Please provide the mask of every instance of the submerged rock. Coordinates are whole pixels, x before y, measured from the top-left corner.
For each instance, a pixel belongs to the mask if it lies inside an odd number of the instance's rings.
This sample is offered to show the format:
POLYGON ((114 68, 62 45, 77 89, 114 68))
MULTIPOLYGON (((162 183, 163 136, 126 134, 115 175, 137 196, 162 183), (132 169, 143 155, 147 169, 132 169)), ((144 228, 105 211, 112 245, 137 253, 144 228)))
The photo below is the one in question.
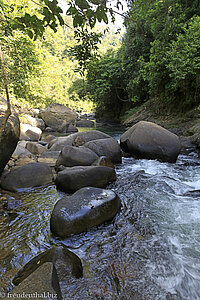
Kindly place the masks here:
POLYGON ((77 255, 65 248, 61 247, 54 247, 43 252, 32 259, 21 269, 19 271, 15 276, 13 280, 13 284, 17 285, 20 283, 32 273, 36 270, 42 265, 47 262, 49 262, 53 263, 56 269, 58 275, 59 281, 61 281, 66 280, 72 277, 79 278, 83 277, 83 271, 82 264, 80 259, 77 255))
POLYGON ((36 163, 30 163, 20 167, 14 169, 2 175, 0 183, 0 185, 3 189, 13 191, 19 191, 17 190, 45 185, 51 183, 53 179, 53 174, 50 167, 47 165, 43 163, 38 163, 34 162, 36 163))
POLYGON ((75 167, 67 168, 62 171, 58 173, 55 183, 56 183, 56 185, 59 189, 69 193, 74 192, 83 187, 89 186, 96 187, 101 187, 99 188, 105 187, 111 182, 112 182, 116 180, 116 174, 114 169, 112 168, 107 167, 103 166, 77 166, 75 167))
POLYGON ((120 139, 120 143, 122 150, 129 153, 133 156, 137 158, 156 159, 165 162, 171 162, 171 163, 175 162, 181 149, 181 145, 179 137, 160 126, 151 122, 144 121, 140 121, 129 129, 122 135, 120 139))
POLYGON ((6 298, 6 299, 15 298, 17 294, 22 296, 16 298, 21 299, 28 298, 24 296, 26 295, 33 295, 28 297, 30 299, 46 299, 44 298, 51 299, 56 299, 61 300, 62 298, 59 281, 56 269, 53 263, 47 262, 38 267, 37 269, 26 278, 16 287, 10 292, 8 294, 6 298))
POLYGON ((50 223, 51 231, 55 234, 61 237, 68 236, 72 234, 76 234, 81 232, 86 231, 93 227, 101 224, 113 218, 119 210, 121 203, 119 197, 112 191, 98 188, 90 187, 86 187, 79 190, 71 196, 65 196, 60 200, 56 204, 52 213, 50 223))

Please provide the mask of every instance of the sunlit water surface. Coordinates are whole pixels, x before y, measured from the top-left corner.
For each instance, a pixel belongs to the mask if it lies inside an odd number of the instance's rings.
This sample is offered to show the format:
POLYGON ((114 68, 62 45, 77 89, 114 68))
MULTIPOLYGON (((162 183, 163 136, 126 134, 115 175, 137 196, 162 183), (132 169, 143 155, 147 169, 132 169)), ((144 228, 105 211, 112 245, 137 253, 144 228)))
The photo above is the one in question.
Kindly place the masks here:
POLYGON ((28 261, 36 255, 54 245, 64 245, 79 256, 82 260, 84 271, 83 279, 73 279, 69 282, 62 282, 61 287, 64 299, 154 299, 200 299, 200 199, 198 195, 189 196, 183 195, 188 191, 200 189, 200 166, 195 154, 190 156, 180 155, 176 164, 162 163, 155 160, 136 160, 132 158, 123 158, 123 162, 116 167, 117 181, 108 187, 114 190, 120 196, 122 203, 121 211, 112 222, 105 224, 93 229, 88 232, 73 236, 64 240, 51 236, 49 224, 51 212, 57 200, 62 197, 62 193, 56 191, 54 186, 38 188, 15 194, 15 199, 21 200, 23 205, 13 212, 3 213, 0 217, 0 239, 1 243, 0 258, 1 292, 4 292, 12 287, 11 280, 15 273, 28 261))

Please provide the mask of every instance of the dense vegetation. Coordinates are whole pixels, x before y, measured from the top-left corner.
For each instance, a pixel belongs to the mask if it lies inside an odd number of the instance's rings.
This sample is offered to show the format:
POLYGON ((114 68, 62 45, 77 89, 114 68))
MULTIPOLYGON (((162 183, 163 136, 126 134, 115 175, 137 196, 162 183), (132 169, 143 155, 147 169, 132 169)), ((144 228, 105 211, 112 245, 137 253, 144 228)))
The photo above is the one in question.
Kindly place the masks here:
MULTIPOLYGON (((70 16, 58 15, 62 20, 51 16, 54 14, 49 10, 53 1, 11 0, 2 0, 0 4, 0 44, 3 54, 8 81, 10 97, 12 102, 21 106, 26 105, 36 107, 44 107, 51 103, 57 102, 65 104, 78 110, 86 110, 90 111, 94 107, 94 103, 84 94, 79 96, 78 89, 68 91, 75 80, 78 80, 74 85, 83 87, 83 80, 79 73, 80 68, 74 54, 78 37, 77 32, 83 30, 78 28, 74 31, 73 23, 77 21, 77 17, 75 14, 75 20, 70 16)), ((105 53, 106 49, 115 47, 119 44, 119 40, 112 31, 106 33, 102 41, 101 54, 105 53)), ((2 69, 0 67, 0 92, 5 98, 5 93, 4 82, 2 74, 2 69)), ((100 32, 105 32, 105 25, 99 25, 95 28, 100 32)), ((88 33, 88 35, 96 33, 88 33)), ((84 51, 85 47, 81 47, 84 51)), ((57 7, 57 0, 55 4, 57 7)), ((60 12, 59 8, 56 9, 60 12)))
POLYGON ((96 102, 99 114, 106 116, 110 111, 110 117, 114 117, 118 119, 123 108, 127 108, 127 98, 129 101, 129 108, 142 104, 150 98, 158 99, 158 103, 162 103, 169 107, 183 111, 192 108, 200 103, 200 18, 199 14, 200 10, 200 1, 170 0, 160 1, 138 1, 131 1, 128 14, 125 21, 126 29, 121 48, 116 52, 108 53, 102 58, 93 62, 88 69, 88 80, 89 90, 96 102))
MULTIPOLYGON (((108 1, 70 1, 68 12, 72 17, 60 17, 60 12, 56 5, 56 14, 47 13, 48 8, 53 10, 50 4, 56 1, 40 0, 48 5, 41 13, 35 1, 13 0, 0 0, 0 6, 4 22, 0 24, 1 43, 5 59, 5 63, 10 84, 10 90, 14 99, 25 100, 32 105, 39 106, 54 102, 64 103, 79 109, 89 102, 90 109, 95 102, 97 113, 100 117, 118 119, 129 108, 139 105, 152 98, 174 109, 186 110, 200 104, 200 76, 200 0, 194 0, 151 0, 145 1, 140 0, 128 1, 128 11, 125 18, 126 31, 119 48, 119 38, 112 32, 103 37, 99 53, 97 49, 99 35, 91 30, 97 21, 108 22, 107 16, 109 12, 113 18, 115 13, 106 6, 108 1), (20 22, 22 28, 14 28, 9 19, 20 22), (27 19, 23 19, 24 11, 29 16, 30 22, 27 27, 27 19), (33 16, 41 20, 35 28, 33 16), (73 26, 77 27, 74 38, 73 26), (43 32, 44 27, 50 27, 53 31, 48 28, 43 32), (9 8, 5 7, 5 3, 9 4, 9 8), (43 34, 45 38, 37 38, 43 34), (96 5, 96 11, 91 9, 96 5), (74 72, 75 68, 80 73, 74 72), (45 16, 42 20, 41 15, 45 16), (63 26, 64 22, 68 25, 63 26)), ((3 90, 3 82, 1 77, 0 82, 1 93, 3 90)), ((102 25, 101 29, 106 29, 102 25)))

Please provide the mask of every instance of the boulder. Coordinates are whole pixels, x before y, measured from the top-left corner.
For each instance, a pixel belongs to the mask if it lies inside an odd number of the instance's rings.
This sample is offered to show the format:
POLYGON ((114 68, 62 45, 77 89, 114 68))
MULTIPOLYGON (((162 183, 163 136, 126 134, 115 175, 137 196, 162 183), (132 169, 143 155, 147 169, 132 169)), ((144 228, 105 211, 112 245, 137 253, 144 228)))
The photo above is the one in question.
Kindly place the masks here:
POLYGON ((82 120, 77 121, 76 126, 79 127, 94 127, 94 121, 84 119, 82 120))
POLYGON ((37 269, 26 278, 16 287, 10 292, 7 295, 6 299, 15 298, 17 294, 21 297, 17 296, 18 299, 23 299, 28 297, 30 299, 46 299, 57 299, 61 300, 62 298, 59 281, 56 269, 52 262, 46 262, 38 267, 37 269))
POLYGON ((60 151, 45 151, 47 152, 43 152, 38 159, 38 162, 46 163, 47 164, 51 167, 55 167, 56 166, 56 162, 60 154, 60 151))
POLYGON ((98 157, 98 155, 88 148, 84 147, 85 146, 77 147, 71 146, 67 146, 63 148, 60 154, 56 163, 56 166, 58 166, 62 165, 66 167, 81 166, 90 166, 98 157))
POLYGON ((50 167, 47 165, 43 163, 39 163, 33 162, 35 163, 30 163, 20 167, 14 169, 2 175, 0 183, 0 185, 3 189, 16 192, 17 191, 22 190, 28 188, 44 185, 51 183, 53 179, 53 175, 50 167))
POLYGON ((32 273, 45 263, 49 262, 54 264, 55 267, 58 275, 59 281, 63 281, 71 277, 80 278, 83 276, 83 270, 81 261, 79 257, 75 254, 67 249, 63 247, 54 247, 52 248, 47 250, 38 255, 32 259, 21 269, 19 271, 15 276, 13 280, 13 285, 17 285, 22 282, 32 273))
POLYGON ((65 196, 60 200, 56 204, 53 210, 50 221, 50 227, 52 232, 57 235, 61 237, 68 236, 72 234, 77 234, 88 230, 93 227, 101 224, 113 218, 119 210, 121 205, 119 197, 112 191, 98 188, 90 187, 84 187, 76 192, 71 196, 65 196))
POLYGON ((20 140, 24 140, 39 141, 41 137, 42 131, 40 128, 31 126, 32 125, 26 124, 21 123, 20 126, 21 131, 20 136, 20 140))
POLYGON ((58 174, 55 182, 57 187, 61 190, 65 191, 66 192, 74 192, 83 187, 89 186, 94 187, 101 187, 99 188, 105 187, 111 182, 115 181, 116 179, 116 174, 114 169, 112 168, 107 167, 103 166, 77 166, 79 167, 75 167, 67 168, 60 172, 58 174))
MULTIPOLYGON (((11 115, 8 119, 5 127, 3 131, 0 135, 0 176, 13 153, 17 145, 19 139, 20 131, 20 124, 19 119, 17 114, 13 108, 11 108, 11 115)), ((2 121, 5 114, 6 108, 7 110, 7 105, 6 101, 2 98, 0 96, 0 126, 1 128, 2 121)))
POLYGON ((171 163, 175 162, 181 149, 181 145, 179 137, 160 126, 155 124, 151 122, 144 121, 140 121, 129 129, 122 135, 120 139, 120 143, 122 150, 129 153, 134 157, 138 158, 153 159, 157 159, 163 162, 171 162, 171 163))
POLYGON ((30 152, 35 155, 39 155, 42 154, 42 153, 47 151, 47 148, 35 142, 27 142, 26 146, 26 150, 27 148, 29 152, 30 150, 30 152))
POLYGON ((94 162, 92 165, 97 166, 106 166, 111 168, 115 168, 114 164, 113 163, 110 159, 105 156, 102 156, 100 157, 95 161, 94 162))
POLYGON ((78 146, 83 145, 87 142, 91 141, 92 140, 102 139, 106 138, 110 138, 110 136, 104 133, 97 130, 90 130, 92 131, 88 131, 75 133, 65 137, 60 137, 51 141, 49 144, 50 151, 51 150, 56 151, 60 151, 66 146, 73 146, 71 145, 78 146), (81 143, 76 143, 77 140, 81 140, 81 143))
POLYGON ((120 163, 121 161, 121 151, 118 141, 111 137, 109 138, 94 140, 90 141, 84 144, 84 146, 90 149, 95 152, 98 156, 105 156, 110 159, 113 163, 120 163))
POLYGON ((55 103, 53 104, 52 104, 48 107, 40 112, 39 116, 42 118, 45 123, 47 127, 50 127, 55 130, 59 132, 66 132, 66 130, 69 124, 73 124, 74 126, 77 116, 76 112, 69 108, 65 106, 60 104, 55 103))

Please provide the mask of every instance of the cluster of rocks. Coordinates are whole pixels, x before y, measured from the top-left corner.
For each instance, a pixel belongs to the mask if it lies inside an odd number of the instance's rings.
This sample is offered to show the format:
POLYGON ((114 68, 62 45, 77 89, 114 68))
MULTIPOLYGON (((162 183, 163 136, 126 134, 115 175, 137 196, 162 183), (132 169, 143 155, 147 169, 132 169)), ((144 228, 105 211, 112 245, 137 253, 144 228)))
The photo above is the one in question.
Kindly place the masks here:
MULTIPOLYGON (((68 108, 63 116, 58 105, 56 111, 49 118, 48 109, 39 113, 46 125, 39 120, 34 121, 29 117, 31 123, 21 133, 21 141, 17 142, 19 138, 19 121, 14 112, 9 120, 15 120, 15 124, 8 129, 10 133, 6 132, 9 136, 9 140, 2 135, 0 148, 1 172, 5 169, 0 179, 0 185, 3 189, 15 192, 24 189, 55 183, 57 188, 67 193, 63 198, 56 203, 50 218, 50 228, 52 233, 62 238, 85 231, 112 219, 119 212, 121 204, 119 197, 111 190, 105 189, 108 184, 116 180, 116 174, 114 164, 122 162, 122 150, 136 158, 157 159, 164 162, 175 162, 181 149, 181 143, 176 135, 153 123, 142 121, 134 125, 121 136, 120 144, 111 136, 96 130, 72 133, 62 137, 57 137, 50 135, 42 138, 42 131, 48 126, 52 129, 66 132, 69 126, 74 126, 76 117, 75 113, 69 114, 68 108), (10 148, 6 160, 3 155, 6 147, 10 148), (67 113, 71 117, 66 121, 67 113), (37 132, 32 129, 37 125, 37 132), (10 147, 11 140, 14 142, 10 147), (7 165, 7 169, 3 168, 7 165)), ((62 299, 59 282, 71 277, 80 278, 83 274, 82 264, 79 258, 67 249, 58 247, 50 249, 31 260, 16 276, 13 282, 16 286, 12 293, 28 292, 33 291, 36 286, 38 292, 55 293, 58 299, 62 299)))

